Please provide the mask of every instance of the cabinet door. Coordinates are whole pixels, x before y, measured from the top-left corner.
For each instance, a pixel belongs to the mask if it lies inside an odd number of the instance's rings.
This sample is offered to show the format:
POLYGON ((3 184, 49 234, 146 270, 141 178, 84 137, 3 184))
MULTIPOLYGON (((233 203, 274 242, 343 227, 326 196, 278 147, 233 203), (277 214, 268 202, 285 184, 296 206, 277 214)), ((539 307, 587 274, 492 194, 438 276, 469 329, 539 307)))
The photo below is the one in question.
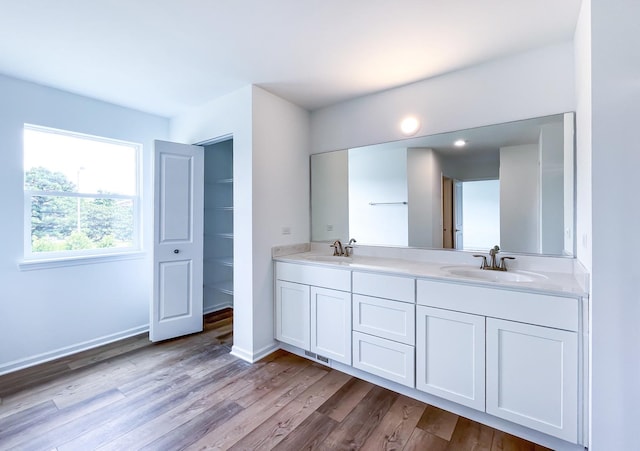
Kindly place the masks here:
POLYGON ((452 401, 483 411, 485 406, 485 317, 422 306, 417 306, 416 317, 416 388, 452 401))
POLYGON ((310 286, 277 280, 276 283, 276 339, 278 340, 306 350, 310 350, 310 305, 309 300, 310 286))
POLYGON ((345 364, 351 365, 351 294, 347 292, 311 287, 311 351, 323 356, 345 364))
POLYGON ((577 334, 573 332, 495 319, 487 318, 487 412, 494 415, 574 443, 577 443, 578 419, 578 363, 577 334))

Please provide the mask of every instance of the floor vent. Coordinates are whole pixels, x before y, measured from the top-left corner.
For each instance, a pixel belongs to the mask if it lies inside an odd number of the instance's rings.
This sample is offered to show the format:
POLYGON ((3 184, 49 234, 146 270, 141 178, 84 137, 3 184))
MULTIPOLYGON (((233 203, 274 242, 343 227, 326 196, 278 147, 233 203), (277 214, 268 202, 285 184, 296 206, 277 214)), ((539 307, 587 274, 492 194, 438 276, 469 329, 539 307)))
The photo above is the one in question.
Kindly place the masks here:
POLYGON ((327 363, 329 362, 329 359, 326 357, 319 355, 317 355, 316 359, 322 362, 327 363))

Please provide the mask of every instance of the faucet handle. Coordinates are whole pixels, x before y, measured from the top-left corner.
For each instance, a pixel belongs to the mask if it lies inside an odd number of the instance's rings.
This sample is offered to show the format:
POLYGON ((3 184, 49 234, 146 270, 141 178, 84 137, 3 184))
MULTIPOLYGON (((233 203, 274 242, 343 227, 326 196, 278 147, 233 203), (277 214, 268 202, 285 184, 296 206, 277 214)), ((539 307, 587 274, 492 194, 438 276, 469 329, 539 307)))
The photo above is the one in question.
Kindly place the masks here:
POLYGON ((485 255, 478 254, 474 254, 473 257, 482 258, 482 262, 480 268, 481 269, 485 269, 488 267, 487 256, 485 255))
POLYGON ((505 259, 514 260, 517 258, 509 256, 505 256, 500 258, 500 269, 504 271, 508 270, 507 269, 505 259))
POLYGON ((335 243, 328 246, 334 249, 333 256, 339 256, 338 246, 335 243))

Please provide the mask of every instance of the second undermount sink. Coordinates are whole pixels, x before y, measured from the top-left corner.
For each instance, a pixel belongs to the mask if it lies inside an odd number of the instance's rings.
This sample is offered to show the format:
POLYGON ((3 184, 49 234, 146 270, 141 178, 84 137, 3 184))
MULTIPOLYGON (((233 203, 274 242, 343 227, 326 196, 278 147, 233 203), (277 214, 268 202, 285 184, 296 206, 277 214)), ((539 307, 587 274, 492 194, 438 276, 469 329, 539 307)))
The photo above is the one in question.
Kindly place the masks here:
POLYGON ((352 257, 339 256, 317 255, 312 255, 305 257, 306 260, 313 261, 321 262, 342 263, 347 264, 353 261, 352 257))
POLYGON ((543 281, 549 278, 546 276, 535 272, 516 270, 508 271, 486 270, 469 266, 445 266, 440 269, 451 275, 480 280, 498 282, 515 282, 517 283, 543 281))

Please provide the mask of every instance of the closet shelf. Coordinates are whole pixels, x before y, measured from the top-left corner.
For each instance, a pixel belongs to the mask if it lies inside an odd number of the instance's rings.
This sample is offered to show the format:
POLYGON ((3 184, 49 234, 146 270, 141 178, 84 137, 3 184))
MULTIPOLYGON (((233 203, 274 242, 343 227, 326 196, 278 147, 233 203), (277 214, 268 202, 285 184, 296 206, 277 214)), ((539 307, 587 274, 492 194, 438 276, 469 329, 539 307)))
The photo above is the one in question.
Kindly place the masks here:
POLYGON ((233 280, 228 280, 224 281, 218 282, 209 286, 212 286, 210 287, 216 290, 226 294, 233 295, 233 280))

